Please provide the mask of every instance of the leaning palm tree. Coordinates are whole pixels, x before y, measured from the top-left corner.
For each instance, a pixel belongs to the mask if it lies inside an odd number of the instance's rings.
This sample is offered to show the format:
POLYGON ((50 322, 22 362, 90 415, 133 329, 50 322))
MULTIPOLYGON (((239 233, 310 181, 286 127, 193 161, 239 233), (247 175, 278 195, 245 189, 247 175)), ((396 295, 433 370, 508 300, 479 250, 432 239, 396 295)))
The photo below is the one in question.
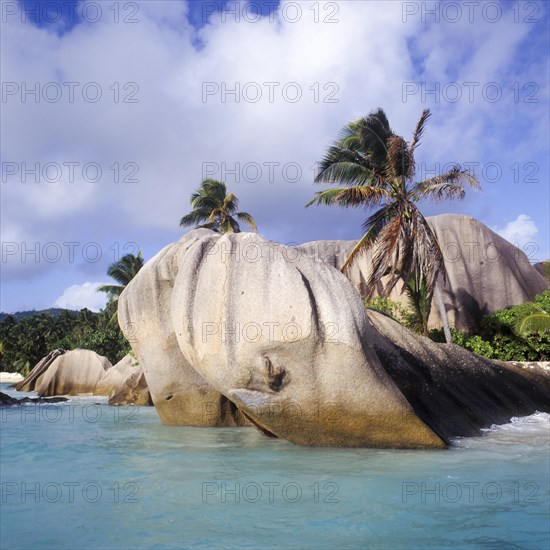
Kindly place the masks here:
MULTIPOLYGON (((463 184, 468 183, 475 188, 479 188, 479 184, 474 176, 457 165, 447 172, 415 183, 416 164, 414 155, 431 112, 427 109, 423 111, 410 142, 406 141, 391 130, 386 114, 381 108, 366 116, 344 126, 339 138, 328 151, 321 163, 315 181, 343 185, 316 193, 315 198, 306 205, 337 205, 347 207, 379 207, 363 224, 364 233, 342 266, 342 272, 346 272, 358 255, 368 250, 372 251, 372 264, 366 281, 367 298, 372 297, 379 282, 387 275, 381 294, 387 297, 400 279, 411 288, 410 296, 422 296, 428 315, 434 290, 445 326, 446 339, 450 342, 450 334, 442 301, 436 283, 439 276, 446 277, 443 255, 435 234, 416 205, 423 198, 438 201, 446 199, 462 199, 465 193, 463 184), (428 296, 419 290, 427 288, 428 296)), ((427 313, 422 324, 422 332, 427 333, 427 313)))
POLYGON ((257 230, 256 224, 251 215, 245 212, 237 212, 238 204, 238 198, 232 193, 228 194, 225 183, 212 179, 204 179, 197 192, 191 194, 191 201, 192 211, 181 218, 180 226, 194 226, 211 229, 220 233, 233 232, 237 233, 241 232, 238 220, 249 225, 253 230, 257 230))
POLYGON ((120 295, 124 289, 137 274, 142 267, 144 263, 141 250, 138 255, 130 254, 125 255, 118 261, 110 265, 107 274, 118 282, 118 285, 103 285, 97 288, 98 291, 109 293, 110 297, 116 300, 120 295))

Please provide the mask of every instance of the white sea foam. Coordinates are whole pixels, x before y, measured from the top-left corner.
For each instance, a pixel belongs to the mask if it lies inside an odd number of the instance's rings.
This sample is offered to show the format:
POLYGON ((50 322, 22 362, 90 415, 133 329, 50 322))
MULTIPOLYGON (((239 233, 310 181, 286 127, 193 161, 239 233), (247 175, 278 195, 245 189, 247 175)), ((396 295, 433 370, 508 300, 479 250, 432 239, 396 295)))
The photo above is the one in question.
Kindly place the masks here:
POLYGON ((493 425, 489 428, 482 430, 485 432, 490 432, 497 433, 501 432, 522 433, 531 433, 548 431, 550 428, 550 413, 537 412, 531 415, 511 418, 510 422, 502 425, 493 425))

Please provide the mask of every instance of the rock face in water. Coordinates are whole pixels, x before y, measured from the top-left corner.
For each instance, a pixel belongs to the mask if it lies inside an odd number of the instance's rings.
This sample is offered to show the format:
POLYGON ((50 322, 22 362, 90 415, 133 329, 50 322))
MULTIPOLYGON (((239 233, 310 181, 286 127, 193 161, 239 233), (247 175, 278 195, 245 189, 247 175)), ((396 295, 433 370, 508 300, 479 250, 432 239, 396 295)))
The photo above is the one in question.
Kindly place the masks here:
POLYGON ((127 355, 115 365, 107 370, 105 374, 97 384, 94 391, 94 395, 105 395, 109 396, 109 404, 123 406, 132 404, 135 405, 148 405, 152 404, 149 393, 142 366, 137 363, 132 356, 127 355))
POLYGON ((189 363, 179 348, 172 321, 172 296, 175 280, 181 267, 188 278, 194 277, 192 267, 187 267, 184 260, 188 249, 213 233, 209 230, 204 229, 193 231, 183 236, 179 241, 164 248, 144 266, 119 297, 118 316, 121 328, 144 368, 145 376, 152 400, 162 421, 166 424, 198 426, 227 426, 248 425, 247 421, 234 404, 208 383, 189 363))
MULTIPOLYGON (((427 218, 441 244, 448 276, 447 284, 442 288, 443 299, 448 314, 450 325, 467 332, 475 331, 482 316, 490 312, 529 301, 548 287, 548 280, 529 261, 525 253, 492 231, 479 221, 464 215, 446 214, 427 218)), ((357 241, 315 241, 296 247, 297 252, 340 268, 357 241)), ((371 260, 370 254, 364 254, 353 264, 347 275, 358 290, 364 294, 367 275, 371 260)), ((443 326, 434 300, 429 320, 429 328, 435 328, 443 326)), ((389 298, 407 304, 407 297, 396 287, 389 298)))
POLYGON ((443 448, 452 436, 474 434, 493 423, 509 420, 511 416, 549 409, 548 374, 542 369, 524 369, 480 358, 461 348, 437 344, 406 331, 403 327, 378 314, 369 318, 359 295, 347 278, 331 266, 250 233, 219 235, 206 230, 194 230, 163 250, 145 265, 119 298, 119 321, 145 369, 145 374, 155 406, 165 423, 193 425, 236 425, 244 416, 265 433, 303 445, 415 448, 443 448), (212 416, 205 416, 205 405, 212 416))
POLYGON ((100 356, 91 350, 75 350, 71 351, 55 350, 40 361, 23 381, 19 382, 16 386, 17 391, 35 391, 41 396, 93 394, 97 384, 112 365, 107 358, 100 356))
POLYGON ((442 442, 425 423, 421 421, 382 367, 370 343, 377 335, 370 325, 360 298, 349 281, 336 270, 303 257, 291 262, 292 250, 267 241, 252 233, 219 236, 211 234, 188 249, 174 283, 172 298, 172 320, 179 347, 191 365, 214 387, 229 398, 259 426, 268 432, 297 444, 326 446, 423 447, 444 446, 442 442))
POLYGON ((471 353, 462 347, 452 344, 436 344, 432 340, 414 334, 388 317, 376 312, 369 311, 368 316, 374 327, 384 337, 373 344, 376 352, 388 374, 401 390, 418 415, 423 420, 447 443, 451 437, 478 435, 480 427, 506 423, 514 416, 525 416, 537 411, 547 411, 550 407, 550 373, 534 363, 527 368, 508 363, 489 360, 471 353))

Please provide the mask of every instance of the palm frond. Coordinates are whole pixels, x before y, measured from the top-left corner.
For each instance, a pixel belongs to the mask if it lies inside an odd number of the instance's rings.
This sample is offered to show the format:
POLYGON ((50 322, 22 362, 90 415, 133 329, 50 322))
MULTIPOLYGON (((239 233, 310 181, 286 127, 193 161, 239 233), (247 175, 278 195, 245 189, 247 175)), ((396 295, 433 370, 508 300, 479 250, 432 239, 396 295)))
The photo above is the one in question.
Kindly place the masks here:
POLYGON ((428 285, 432 288, 441 273, 446 278, 443 254, 434 233, 425 218, 415 206, 409 203, 405 206, 401 204, 397 205, 397 213, 381 232, 373 250, 373 259, 370 273, 367 279, 367 287, 373 287, 383 276, 388 276, 382 295, 387 296, 396 285, 400 279, 406 282, 415 274, 425 279, 428 285))
POLYGON ((204 221, 208 220, 211 212, 212 211, 205 208, 200 208, 192 211, 188 214, 182 217, 180 221, 180 227, 186 227, 191 226, 199 224, 204 221))
POLYGON ((374 206, 389 198, 390 194, 385 188, 369 186, 354 186, 356 187, 333 188, 316 193, 314 199, 305 205, 308 207, 314 204, 321 205, 330 205, 335 204, 345 207, 369 207, 374 206))
POLYGON ((405 292, 409 300, 412 312, 407 315, 406 322, 407 327, 416 332, 426 336, 428 335, 428 320, 430 312, 434 287, 430 287, 425 278, 421 276, 418 272, 415 272, 406 283, 405 288, 405 292))
POLYGON ((211 231, 218 232, 218 223, 216 222, 207 222, 209 223, 202 224, 197 226, 197 229, 203 228, 213 230, 211 231))
POLYGON ((388 144, 388 158, 387 167, 388 175, 392 178, 398 178, 402 181, 409 178, 411 173, 414 174, 414 162, 411 156, 407 142, 400 136, 394 136, 389 137, 388 144))
POLYGON ((419 198, 428 198, 437 202, 446 199, 456 199, 461 200, 465 195, 464 185, 467 183, 474 189, 481 189, 479 183, 474 175, 470 174, 468 170, 463 170, 459 165, 455 165, 452 169, 447 172, 417 183, 412 188, 411 193, 419 198))
POLYGON ((257 231, 257 226, 255 221, 251 215, 245 212, 238 212, 237 214, 236 212, 236 217, 242 222, 249 225, 254 231, 257 231))
MULTIPOLYGON (((346 273, 357 256, 368 251, 378 239, 380 233, 391 218, 393 210, 396 207, 392 204, 383 207, 369 217, 363 225, 365 233, 352 250, 341 268, 342 273, 346 273)), ((367 284, 367 297, 371 297, 374 290, 367 284)))
POLYGON ((410 149, 411 153, 414 153, 415 148, 420 144, 420 140, 422 136, 426 122, 430 118, 431 114, 429 109, 424 109, 413 134, 413 138, 410 144, 410 149))
POLYGON ((550 315, 541 310, 540 312, 534 313, 527 316, 522 319, 518 320, 514 327, 515 332, 519 335, 522 336, 533 333, 539 333, 550 332, 550 315))
POLYGON ((329 150, 319 165, 319 170, 314 181, 317 183, 340 183, 344 185, 364 185, 368 183, 375 184, 379 184, 384 178, 383 176, 364 154, 341 147, 337 146, 333 146, 329 150))
POLYGON ((232 193, 229 193, 224 199, 221 208, 226 211, 230 214, 232 214, 237 210, 239 201, 237 197, 232 193))
POLYGON ((124 287, 119 285, 100 285, 96 290, 96 291, 103 292, 110 294, 114 296, 119 296, 124 289, 124 287))

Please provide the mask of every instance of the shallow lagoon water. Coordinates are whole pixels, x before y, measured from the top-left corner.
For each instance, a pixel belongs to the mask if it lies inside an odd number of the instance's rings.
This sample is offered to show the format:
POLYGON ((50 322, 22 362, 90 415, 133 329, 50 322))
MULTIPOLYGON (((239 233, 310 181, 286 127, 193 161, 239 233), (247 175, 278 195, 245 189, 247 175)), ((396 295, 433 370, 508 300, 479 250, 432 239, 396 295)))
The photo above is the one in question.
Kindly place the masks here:
MULTIPOLYGON (((66 403, 2 408, 0 422, 0 479, 1 483, 0 548, 7 548, 440 548, 549 548, 550 414, 535 414, 486 431, 482 437, 458 439, 450 450, 410 451, 359 449, 322 449, 298 447, 284 441, 267 438, 250 428, 211 429, 162 426, 153 407, 109 407, 102 398, 75 398, 66 403)), ((19 393, 1 386, 0 391, 21 397, 19 393)))

